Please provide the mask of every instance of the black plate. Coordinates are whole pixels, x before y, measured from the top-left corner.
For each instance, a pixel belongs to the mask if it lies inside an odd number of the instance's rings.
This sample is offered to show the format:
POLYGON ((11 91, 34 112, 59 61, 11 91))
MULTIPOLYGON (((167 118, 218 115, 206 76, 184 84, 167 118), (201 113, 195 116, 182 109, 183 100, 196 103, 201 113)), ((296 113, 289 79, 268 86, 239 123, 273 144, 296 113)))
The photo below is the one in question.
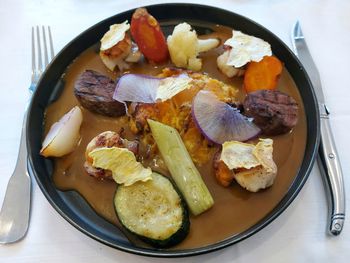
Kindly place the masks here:
POLYGON ((303 161, 298 174, 286 194, 276 207, 265 217, 256 224, 247 230, 231 237, 221 242, 200 248, 184 250, 163 250, 139 248, 132 245, 117 228, 97 215, 84 200, 75 191, 63 192, 56 189, 51 179, 53 162, 39 155, 44 130, 43 126, 45 110, 48 105, 58 97, 63 86, 62 75, 70 63, 82 52, 99 41, 100 37, 109 29, 109 25, 130 19, 134 10, 115 15, 93 26, 81 34, 68 44, 56 57, 44 73, 39 83, 30 105, 27 128, 27 144, 30 164, 38 184, 51 205, 70 223, 85 234, 107 245, 125 251, 146 256, 171 257, 188 256, 210 252, 236 243, 256 233, 271 222, 286 209, 299 192, 309 175, 317 152, 319 137, 319 127, 318 112, 315 96, 310 81, 301 64, 287 46, 278 38, 268 30, 256 23, 244 17, 228 11, 208 6, 188 4, 160 4, 146 7, 150 13, 159 20, 166 30, 180 22, 186 21, 196 26, 196 30, 204 34, 206 30, 205 24, 221 24, 263 39, 271 44, 274 54, 282 60, 297 85, 305 107, 307 122, 307 142, 303 161))

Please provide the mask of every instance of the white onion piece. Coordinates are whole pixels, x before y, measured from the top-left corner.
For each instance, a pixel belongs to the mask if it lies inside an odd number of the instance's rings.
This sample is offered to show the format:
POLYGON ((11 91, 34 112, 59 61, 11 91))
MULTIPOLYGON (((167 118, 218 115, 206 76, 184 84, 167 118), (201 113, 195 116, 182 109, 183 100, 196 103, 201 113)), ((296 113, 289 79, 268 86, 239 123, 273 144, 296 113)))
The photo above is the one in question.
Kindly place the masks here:
POLYGON ((164 101, 174 96, 185 89, 190 88, 190 83, 192 79, 185 74, 180 75, 175 77, 159 78, 151 76, 139 74, 125 74, 118 80, 116 88, 114 92, 113 99, 123 103, 128 102, 154 103, 158 101, 164 101))
POLYGON ((192 115, 196 124, 206 138, 211 141, 218 144, 222 144, 227 141, 246 141, 257 136, 260 132, 260 129, 253 123, 244 116, 236 109, 221 101, 211 92, 201 90, 203 91, 198 92, 193 101, 192 108, 192 115))
POLYGON ((57 122, 52 125, 50 129, 43 142, 42 147, 40 154, 46 157, 52 156, 53 157, 60 157, 69 153, 73 151, 77 144, 79 140, 80 136, 79 132, 81 124, 83 120, 81 109, 77 105, 67 113, 57 122))

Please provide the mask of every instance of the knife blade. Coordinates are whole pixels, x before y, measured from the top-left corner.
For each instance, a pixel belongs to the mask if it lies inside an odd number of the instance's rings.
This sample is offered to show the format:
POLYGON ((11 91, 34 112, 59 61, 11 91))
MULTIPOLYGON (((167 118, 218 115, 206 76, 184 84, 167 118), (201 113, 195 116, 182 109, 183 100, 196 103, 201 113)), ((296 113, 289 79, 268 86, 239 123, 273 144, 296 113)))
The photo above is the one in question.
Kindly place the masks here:
POLYGON ((326 105, 325 98, 322 89, 320 75, 310 53, 303 34, 299 21, 297 21, 294 26, 292 32, 292 38, 293 48, 297 56, 305 68, 313 86, 318 102, 320 117, 321 140, 317 159, 321 173, 324 179, 328 193, 328 197, 330 202, 329 207, 330 214, 328 219, 329 223, 329 232, 333 235, 339 235, 343 228, 345 217, 345 194, 343 176, 340 162, 332 132, 329 120, 330 116, 330 112, 326 105))

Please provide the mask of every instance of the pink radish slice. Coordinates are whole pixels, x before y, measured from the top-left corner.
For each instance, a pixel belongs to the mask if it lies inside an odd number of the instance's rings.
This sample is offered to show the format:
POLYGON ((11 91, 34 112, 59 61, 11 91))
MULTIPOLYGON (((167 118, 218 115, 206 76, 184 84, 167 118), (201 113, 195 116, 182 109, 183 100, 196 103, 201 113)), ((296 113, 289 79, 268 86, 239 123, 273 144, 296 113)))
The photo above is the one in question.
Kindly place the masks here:
POLYGON ((192 115, 198 128, 199 128, 205 137, 209 140, 217 144, 222 144, 227 141, 246 141, 257 136, 260 132, 260 129, 253 123, 244 116, 236 109, 221 101, 211 92, 202 90, 203 91, 198 92, 193 101, 192 106, 192 115))

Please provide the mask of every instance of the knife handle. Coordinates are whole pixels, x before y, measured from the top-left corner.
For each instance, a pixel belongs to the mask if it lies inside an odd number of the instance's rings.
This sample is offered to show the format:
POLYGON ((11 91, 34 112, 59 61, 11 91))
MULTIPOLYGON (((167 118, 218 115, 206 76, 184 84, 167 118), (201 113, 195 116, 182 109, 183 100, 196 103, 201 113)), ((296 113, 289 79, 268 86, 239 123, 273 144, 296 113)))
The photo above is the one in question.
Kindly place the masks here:
POLYGON ((320 126, 321 130, 321 139, 318 158, 318 163, 326 185, 326 187, 329 191, 330 194, 328 195, 331 200, 330 215, 329 230, 332 235, 339 235, 341 232, 344 224, 345 216, 345 194, 342 170, 331 129, 329 121, 328 112, 327 108, 325 107, 326 114, 321 114, 320 118, 321 122, 320 126))

